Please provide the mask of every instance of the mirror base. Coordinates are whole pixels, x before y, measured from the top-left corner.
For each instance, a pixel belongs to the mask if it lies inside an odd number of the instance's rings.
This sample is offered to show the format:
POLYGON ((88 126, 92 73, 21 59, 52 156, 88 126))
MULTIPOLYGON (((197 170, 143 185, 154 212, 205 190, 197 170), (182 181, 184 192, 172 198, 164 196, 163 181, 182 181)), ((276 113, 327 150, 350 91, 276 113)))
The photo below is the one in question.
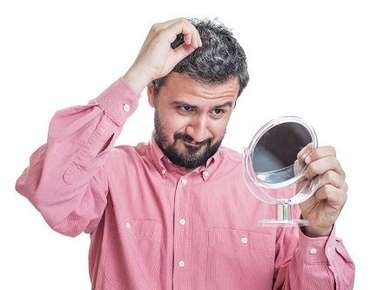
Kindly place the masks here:
POLYGON ((261 226, 262 226, 284 227, 301 226, 308 226, 308 221, 304 219, 289 219, 285 220, 271 219, 265 219, 261 220, 257 223, 261 226))

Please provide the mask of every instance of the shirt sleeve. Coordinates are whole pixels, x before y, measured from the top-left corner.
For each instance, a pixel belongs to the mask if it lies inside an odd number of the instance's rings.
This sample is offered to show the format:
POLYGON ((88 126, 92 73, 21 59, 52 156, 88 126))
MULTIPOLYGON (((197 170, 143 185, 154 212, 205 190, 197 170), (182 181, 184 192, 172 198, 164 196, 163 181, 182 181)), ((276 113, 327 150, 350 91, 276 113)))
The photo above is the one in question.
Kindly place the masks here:
POLYGON ((120 78, 113 83, 96 98, 89 101, 87 105, 70 107, 56 112, 53 116, 49 125, 47 141, 32 153, 28 165, 16 181, 15 189, 29 200, 38 210, 51 228, 65 235, 75 236, 82 232, 91 233, 97 226, 106 207, 108 188, 105 166, 107 159, 116 139, 119 135, 126 120, 136 110, 140 96, 135 94, 124 79, 120 78))
POLYGON ((290 228, 283 228, 278 230, 277 240, 276 257, 274 289, 289 289, 293 290, 314 289, 331 289, 344 290, 353 289, 355 268, 354 264, 340 239, 335 237, 335 227, 333 227, 331 234, 326 237, 311 238, 302 233, 299 227, 292 227, 290 228))

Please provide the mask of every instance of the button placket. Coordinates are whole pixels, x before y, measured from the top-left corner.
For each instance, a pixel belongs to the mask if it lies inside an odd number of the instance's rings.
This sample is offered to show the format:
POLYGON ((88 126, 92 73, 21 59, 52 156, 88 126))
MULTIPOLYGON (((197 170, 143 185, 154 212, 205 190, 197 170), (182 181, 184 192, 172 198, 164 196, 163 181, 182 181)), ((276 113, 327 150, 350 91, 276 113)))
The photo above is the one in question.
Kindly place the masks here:
POLYGON ((181 284, 185 276, 187 275, 185 269, 187 266, 187 258, 186 254, 187 240, 187 231, 188 229, 186 225, 188 221, 186 215, 188 210, 186 210, 189 197, 187 193, 189 189, 190 182, 189 177, 183 176, 178 180, 178 185, 176 188, 174 208, 174 214, 176 222, 174 228, 174 249, 175 263, 173 275, 174 275, 174 288, 181 288, 181 284))

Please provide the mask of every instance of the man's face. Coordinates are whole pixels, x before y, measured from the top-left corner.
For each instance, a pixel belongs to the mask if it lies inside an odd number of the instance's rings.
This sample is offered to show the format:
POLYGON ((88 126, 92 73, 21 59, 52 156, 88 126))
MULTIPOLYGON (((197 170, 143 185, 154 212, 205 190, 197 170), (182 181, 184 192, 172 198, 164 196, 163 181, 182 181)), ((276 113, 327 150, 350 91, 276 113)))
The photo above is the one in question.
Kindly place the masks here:
POLYGON ((192 169, 205 164, 208 159, 216 152, 220 145, 225 134, 226 127, 236 100, 239 89, 238 79, 235 77, 221 84, 214 85, 204 84, 194 80, 187 75, 174 72, 170 74, 165 83, 161 88, 158 96, 154 96, 152 86, 149 84, 148 91, 149 101, 151 105, 155 107, 155 126, 154 137, 156 142, 167 157, 175 164, 188 169, 192 169))

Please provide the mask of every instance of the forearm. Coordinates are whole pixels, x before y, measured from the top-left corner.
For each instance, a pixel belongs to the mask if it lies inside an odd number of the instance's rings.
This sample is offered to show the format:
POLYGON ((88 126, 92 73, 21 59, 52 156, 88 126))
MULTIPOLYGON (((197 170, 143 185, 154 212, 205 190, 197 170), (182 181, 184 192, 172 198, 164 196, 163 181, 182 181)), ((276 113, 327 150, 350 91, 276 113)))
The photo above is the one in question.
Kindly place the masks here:
POLYGON ((147 66, 141 67, 143 66, 133 65, 122 77, 122 78, 134 92, 135 94, 139 95, 148 84, 148 83, 152 81, 151 77, 150 76, 151 73, 147 71, 147 66))

